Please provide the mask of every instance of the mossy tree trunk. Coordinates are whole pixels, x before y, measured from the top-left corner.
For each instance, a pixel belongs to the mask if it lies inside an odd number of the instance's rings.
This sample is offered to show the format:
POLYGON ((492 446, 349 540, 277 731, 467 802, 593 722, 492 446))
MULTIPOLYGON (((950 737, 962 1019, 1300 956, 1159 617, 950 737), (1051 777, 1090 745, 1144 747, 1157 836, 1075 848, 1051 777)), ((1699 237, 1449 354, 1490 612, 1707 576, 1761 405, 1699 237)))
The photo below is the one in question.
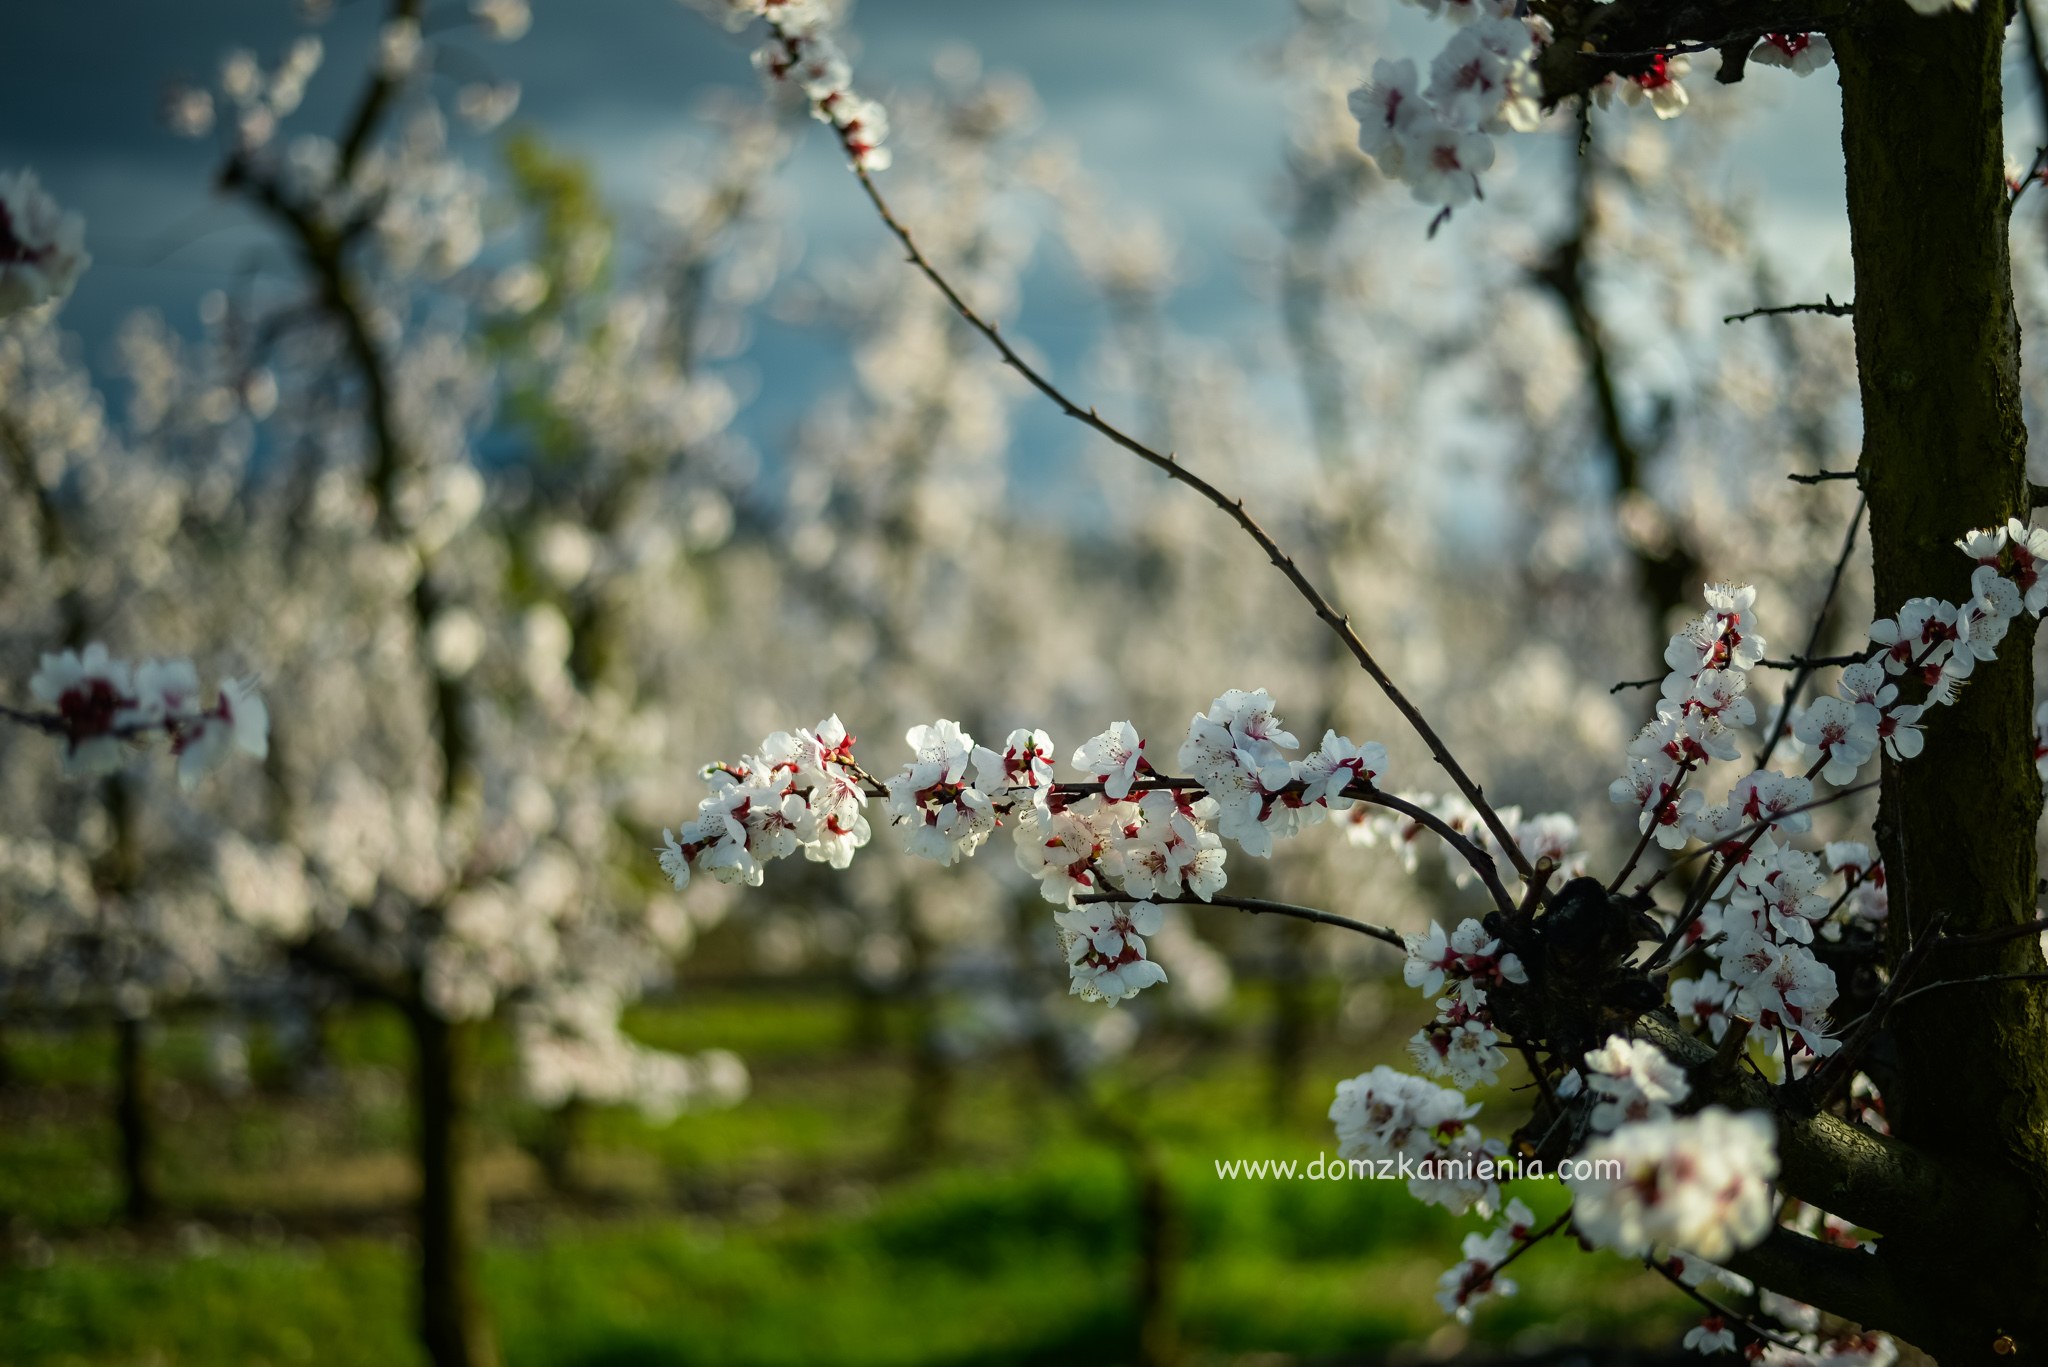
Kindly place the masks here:
POLYGON ((448 1022, 423 1004, 414 1004, 405 1011, 416 1049, 416 1138, 421 1179, 419 1210, 419 1330, 433 1367, 497 1367, 498 1353, 478 1282, 478 1264, 486 1221, 485 1201, 474 1167, 474 1119, 478 1086, 476 1053, 481 1026, 471 1022, 448 1022))
MULTIPOLYGON (((2028 515, 2029 501, 2008 237, 2001 82, 2005 10, 1988 0, 1974 12, 1922 17, 1900 0, 1871 0, 1836 30, 1855 279, 1855 329, 1865 435, 1860 471, 1868 496, 1878 615, 1888 615, 1916 595, 1963 600, 1970 566, 1952 543, 1965 531, 2028 515)), ((1878 1254, 1908 1298, 1896 1327, 1947 1366, 2018 1352, 2048 1352, 2043 1216, 2048 1207, 2048 1001, 2037 984, 1987 982, 1922 995, 1891 1017, 1897 1072, 1881 1079, 1894 1133, 1946 1165, 1966 1191, 2001 1192, 1920 1227, 1884 1231, 1878 1254)), ((2042 794, 2032 761, 2032 621, 2018 620, 1994 664, 1979 668, 1956 704, 1931 718, 1925 753, 1909 763, 1885 762, 1878 833, 1891 888, 1890 956, 1893 963, 1940 918, 1944 932, 1959 935, 2021 925, 2036 916, 2035 830, 2042 794)), ((1936 955, 1925 980, 2036 970, 2043 962, 2033 935, 1936 955)))

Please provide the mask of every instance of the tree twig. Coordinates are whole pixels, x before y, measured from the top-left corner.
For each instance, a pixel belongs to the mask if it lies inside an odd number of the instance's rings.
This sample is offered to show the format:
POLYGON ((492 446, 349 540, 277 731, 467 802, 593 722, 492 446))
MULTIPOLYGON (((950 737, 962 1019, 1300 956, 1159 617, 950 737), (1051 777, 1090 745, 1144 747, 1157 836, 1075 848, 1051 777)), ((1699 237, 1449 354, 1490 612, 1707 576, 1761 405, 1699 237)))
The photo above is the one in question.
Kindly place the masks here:
MULTIPOLYGON (((1848 526, 1825 593, 1815 614, 1805 647, 1798 658, 1806 662, 1812 661, 1825 631, 1830 610, 1843 578, 1846 566, 1853 553, 1858 533, 1868 502, 1868 494, 1860 494, 1848 526)), ((1788 687, 1775 717, 1772 729, 1756 761, 1756 768, 1765 768, 1785 734, 1792 708, 1813 672, 1811 664, 1801 664, 1788 687)))
POLYGON ((1254 914, 1269 914, 1349 930, 1404 950, 1407 944, 1401 934, 1391 929, 1306 906, 1265 899, 1220 895, 1206 899, 1189 895, 1161 898, 1147 898, 1119 892, 1082 894, 1075 899, 1078 904, 1104 904, 1206 905, 1241 910, 1254 914))
POLYGON ((910 231, 894 214, 867 170, 855 164, 851 170, 885 225, 903 247, 911 264, 937 289, 959 316, 991 343, 1006 364, 1072 418, 1191 489, 1237 523, 1339 639, 1430 750, 1432 757, 1476 810, 1519 873, 1528 877, 1531 868, 1498 814, 1422 713, 1369 651, 1353 627, 1246 508, 1245 503, 1183 466, 1172 452, 1161 453, 1101 417, 1093 407, 1082 407, 1016 351, 994 323, 984 320, 918 246, 910 231))
POLYGON ((1761 307, 1746 312, 1725 316, 1723 325, 1763 317, 1793 314, 1812 314, 1841 317, 1854 316, 1854 302, 1838 303, 1829 295, 1825 295, 1822 303, 1798 303, 1780 306, 1761 307))

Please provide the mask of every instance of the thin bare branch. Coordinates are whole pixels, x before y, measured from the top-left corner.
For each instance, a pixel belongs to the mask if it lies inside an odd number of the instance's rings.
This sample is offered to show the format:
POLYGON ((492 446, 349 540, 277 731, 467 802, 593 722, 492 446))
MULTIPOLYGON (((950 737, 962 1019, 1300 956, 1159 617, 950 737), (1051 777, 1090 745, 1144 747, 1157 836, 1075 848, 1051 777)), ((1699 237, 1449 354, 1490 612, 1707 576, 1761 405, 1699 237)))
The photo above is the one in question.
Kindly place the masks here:
POLYGON ((1142 898, 1124 893, 1080 894, 1075 900, 1081 904, 1117 903, 1122 904, 1151 903, 1163 905, 1205 905, 1241 910, 1254 914, 1269 914, 1349 930, 1405 950, 1405 941, 1400 933, 1391 929, 1301 905, 1263 899, 1221 895, 1206 899, 1193 896, 1162 898, 1142 898))
MULTIPOLYGON (((1801 662, 1812 662, 1825 631, 1831 607, 1841 584, 1847 564, 1852 555, 1868 500, 1867 495, 1860 495, 1846 532, 1825 593, 1815 614, 1805 647, 1798 658, 1801 662)), ((1787 689, 1768 737, 1756 761, 1756 768, 1765 768, 1785 734, 1792 708, 1813 672, 1811 663, 1799 667, 1787 689)))
POLYGON ((1374 657, 1349 622, 1245 507, 1244 499, 1230 495, 1181 464, 1173 453, 1162 453, 1102 418, 1094 408, 1081 406, 1029 362, 1002 335, 997 325, 983 318, 923 252, 906 226, 897 218, 866 169, 854 165, 853 172, 880 218, 906 251, 909 261, 941 294, 958 315, 988 340, 1007 364, 1063 412, 1194 491, 1234 521, 1248 535, 1331 630, 1428 747, 1434 759, 1478 813, 1517 871, 1527 877, 1530 867, 1497 812, 1421 712, 1374 657))
POLYGON ((1724 317, 1724 324, 1735 323, 1761 317, 1795 314, 1811 314, 1841 317, 1852 317, 1854 312, 1853 302, 1838 303, 1828 294, 1821 303, 1798 303, 1780 306, 1763 307, 1724 317))

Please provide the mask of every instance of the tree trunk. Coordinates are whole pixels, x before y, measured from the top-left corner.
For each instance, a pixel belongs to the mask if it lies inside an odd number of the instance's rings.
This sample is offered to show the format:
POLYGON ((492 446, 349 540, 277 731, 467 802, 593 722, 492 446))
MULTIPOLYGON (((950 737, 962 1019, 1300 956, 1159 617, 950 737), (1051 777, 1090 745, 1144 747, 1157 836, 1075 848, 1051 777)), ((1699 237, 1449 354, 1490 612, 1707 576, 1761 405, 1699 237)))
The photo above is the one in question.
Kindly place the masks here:
POLYGON ((1138 1367, 1171 1367, 1181 1359, 1175 1308, 1180 1249, 1178 1210, 1169 1177, 1157 1148, 1141 1137, 1133 1160, 1138 1184, 1138 1261, 1135 1284, 1138 1337, 1138 1367))
POLYGON ((1301 1092, 1311 1029, 1310 975, 1306 939, 1310 927, 1300 921, 1282 921, 1276 926, 1274 971, 1271 984, 1273 1012, 1268 1039, 1268 1113, 1275 1127, 1285 1127, 1294 1117, 1301 1092))
POLYGON ((486 1221, 485 1203, 473 1169, 474 1123, 477 1083, 475 1055, 480 1025, 445 1021, 422 1003, 406 1011, 416 1047, 416 1135, 421 1178, 419 1214, 419 1328, 432 1367, 496 1367, 499 1355, 477 1281, 477 1263, 486 1221))
POLYGON ((937 980, 937 947, 917 920, 917 912, 906 902, 901 909, 902 924, 910 952, 909 978, 907 983, 909 1043, 908 1086, 898 1139, 898 1163, 907 1170, 923 1167, 946 1148, 949 1140, 951 1106, 955 1090, 955 1066, 943 1038, 942 1003, 937 980))
MULTIPOLYGON (((1854 318, 1865 434, 1860 473, 1868 494, 1878 616, 1893 614, 1911 596, 1966 599, 1970 565, 1952 543, 1965 532, 2027 515, 2029 504, 2008 240, 2001 97, 2003 6, 1924 17, 1897 0, 1876 0, 1836 33, 1856 289, 1854 318)), ((1946 1366, 2048 1347, 2042 1217, 2048 1209, 2048 1010, 2039 986, 1994 982, 1923 995, 1891 1017, 1898 1071, 1883 1082, 1894 1133, 1944 1162, 1966 1185, 2009 1185, 2019 1197, 1954 1210, 1945 1228, 1886 1230, 1879 1253, 1911 1292, 1898 1327, 1946 1366)), ((1878 834, 1891 889, 1890 960, 1943 916, 1945 932, 1966 934, 2022 924, 2036 915, 2035 829, 2042 793, 2032 763, 2032 621, 2021 618, 1991 664, 1980 667, 1955 705, 1930 716, 1925 754, 1908 763, 1885 762, 1878 834)), ((2041 968, 2042 955, 2033 936, 1933 956, 1924 981, 2041 968)))
POLYGON ((160 1205, 152 1171, 151 1152, 153 1147, 148 1105, 144 1020, 123 1016, 116 1022, 116 1115, 125 1219, 134 1224, 146 1223, 158 1213, 160 1205))
POLYGON ((551 1190, 561 1195, 572 1196, 581 1194, 576 1169, 581 1130, 588 1106, 580 1097, 571 1097, 560 1106, 543 1114, 530 1148, 551 1190))

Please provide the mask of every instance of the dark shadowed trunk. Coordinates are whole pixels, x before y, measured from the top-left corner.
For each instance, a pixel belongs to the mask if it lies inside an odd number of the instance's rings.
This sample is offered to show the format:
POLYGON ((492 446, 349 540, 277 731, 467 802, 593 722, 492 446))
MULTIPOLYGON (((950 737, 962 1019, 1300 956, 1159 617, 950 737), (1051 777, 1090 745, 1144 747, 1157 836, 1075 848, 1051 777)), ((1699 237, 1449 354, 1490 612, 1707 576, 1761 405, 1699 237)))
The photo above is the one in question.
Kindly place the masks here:
POLYGON ((499 1356, 478 1285, 478 1264, 486 1220, 485 1202, 474 1168, 474 1116, 477 1087, 476 1060, 479 1024, 447 1022, 421 1003, 406 1011, 416 1050, 417 1146, 421 1177, 419 1212, 420 1269, 418 1314, 422 1341, 433 1367, 495 1367, 499 1356))
MULTIPOLYGON (((1861 472, 1869 503, 1878 616, 1916 596, 1964 600, 1970 565, 1952 543, 1964 532, 2028 514, 2017 326, 2012 298, 2000 88, 2004 11, 1996 4, 1924 18, 1900 2, 1865 5, 1836 33, 1856 283, 1855 327, 1865 433, 1861 472)), ((1930 1228, 1887 1230, 1878 1255, 1909 1294, 1896 1326, 1947 1366, 2048 1349, 2042 1218, 2048 1199, 2048 1003, 2036 984, 1984 983, 1925 994, 1891 1017, 1897 1072, 1881 1080, 1894 1133, 1947 1164, 1967 1190, 1986 1194, 1930 1228)), ((2036 915, 2035 829, 2042 798, 2032 762, 2032 621, 2016 620, 1995 664, 1979 668, 1955 705, 1930 718, 1926 753, 1909 763, 1886 762, 1878 834, 1890 880, 1892 963, 1940 917, 1948 934, 2018 926, 2036 915)), ((1928 980, 2041 968, 2035 936, 1936 954, 1928 980)))
POLYGON ((1312 1026, 1311 979, 1307 940, 1313 929, 1305 923, 1281 920, 1276 927, 1274 968, 1272 981, 1273 1011, 1268 1039, 1268 1112, 1274 1125, 1283 1126, 1294 1118, 1300 1096, 1312 1026))
POLYGON ((942 1002, 938 981, 937 947, 918 922, 915 909, 906 902, 900 909, 910 959, 907 989, 909 1043, 908 1086, 898 1140, 897 1161, 906 1168, 922 1167, 945 1148, 949 1139, 951 1105, 955 1090, 955 1065, 947 1050, 943 1033, 942 1002))
POLYGON ((144 1020, 122 1016, 116 1023, 116 1111, 124 1216, 130 1223, 143 1223, 153 1218, 161 1209, 152 1169, 153 1140, 147 1096, 148 1084, 144 1020))

